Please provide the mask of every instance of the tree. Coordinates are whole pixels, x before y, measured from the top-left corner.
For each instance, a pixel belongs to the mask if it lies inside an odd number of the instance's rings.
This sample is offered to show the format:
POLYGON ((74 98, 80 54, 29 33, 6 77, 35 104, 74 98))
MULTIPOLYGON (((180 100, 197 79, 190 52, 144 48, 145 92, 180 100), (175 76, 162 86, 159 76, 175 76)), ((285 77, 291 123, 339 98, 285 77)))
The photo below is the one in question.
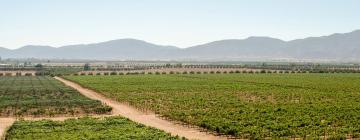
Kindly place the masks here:
POLYGON ((88 71, 91 70, 90 64, 88 63, 87 62, 84 66, 84 71, 88 71))
POLYGON ((43 66, 42 64, 39 64, 35 65, 35 69, 36 68, 40 69, 44 67, 43 66))

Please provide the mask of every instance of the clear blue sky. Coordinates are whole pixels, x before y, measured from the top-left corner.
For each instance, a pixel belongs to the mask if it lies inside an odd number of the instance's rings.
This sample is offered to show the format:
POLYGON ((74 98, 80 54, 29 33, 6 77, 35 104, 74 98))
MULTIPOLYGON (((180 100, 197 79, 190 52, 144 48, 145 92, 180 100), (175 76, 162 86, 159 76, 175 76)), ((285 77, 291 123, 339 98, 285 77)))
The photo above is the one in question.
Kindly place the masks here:
POLYGON ((135 38, 162 45, 175 45, 179 47, 187 47, 212 41, 224 39, 240 39, 252 36, 269 36, 287 40, 312 36, 319 36, 331 34, 336 32, 340 33, 349 32, 360 28, 360 0, 0 0, 0 46, 10 48, 17 48, 26 45, 50 45, 56 47, 64 45, 84 43, 91 43, 123 38, 135 38))

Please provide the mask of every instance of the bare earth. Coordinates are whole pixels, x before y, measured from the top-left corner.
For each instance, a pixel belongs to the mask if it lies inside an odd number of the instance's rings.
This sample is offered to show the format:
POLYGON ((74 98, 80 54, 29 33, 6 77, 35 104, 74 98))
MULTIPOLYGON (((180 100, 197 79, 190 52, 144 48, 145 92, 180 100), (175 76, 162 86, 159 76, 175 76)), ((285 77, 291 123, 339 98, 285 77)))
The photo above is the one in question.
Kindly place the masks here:
POLYGON ((15 121, 15 119, 13 118, 0 118, 0 138, 3 139, 5 132, 9 126, 10 127, 15 121))

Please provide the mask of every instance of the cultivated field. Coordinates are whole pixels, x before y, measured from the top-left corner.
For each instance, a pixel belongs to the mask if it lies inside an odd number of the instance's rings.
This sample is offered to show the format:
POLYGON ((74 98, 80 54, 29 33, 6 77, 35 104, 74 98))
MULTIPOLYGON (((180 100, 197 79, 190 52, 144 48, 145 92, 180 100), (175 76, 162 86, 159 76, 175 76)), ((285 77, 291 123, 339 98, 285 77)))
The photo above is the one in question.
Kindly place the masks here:
POLYGON ((160 115, 169 119, 180 121, 205 128, 210 131, 235 136, 242 138, 288 138, 292 137, 309 139, 314 138, 326 137, 339 138, 351 137, 356 138, 360 137, 360 75, 356 74, 189 74, 171 74, 169 75, 132 75, 110 76, 67 76, 66 78, 79 83, 86 87, 91 88, 102 93, 106 96, 122 102, 126 102, 141 109, 153 111, 160 115))
POLYGON ((67 87, 58 81, 50 77, 34 76, 18 76, 16 77, 6 76, 4 77, 0 77, 0 117, 17 116, 33 116, 37 117, 42 116, 71 116, 79 114, 105 114, 110 112, 111 108, 104 105, 99 101, 89 99, 82 95, 74 89, 67 87))
POLYGON ((65 140, 90 139, 156 139, 165 139, 170 140, 183 139, 178 137, 172 137, 171 135, 157 129, 149 127, 139 124, 132 122, 130 120, 120 117, 109 117, 107 118, 91 118, 71 119, 63 121, 52 121, 48 120, 36 121, 19 121, 14 124, 9 130, 6 136, 7 140, 31 139, 42 140, 57 140, 61 139, 65 140))

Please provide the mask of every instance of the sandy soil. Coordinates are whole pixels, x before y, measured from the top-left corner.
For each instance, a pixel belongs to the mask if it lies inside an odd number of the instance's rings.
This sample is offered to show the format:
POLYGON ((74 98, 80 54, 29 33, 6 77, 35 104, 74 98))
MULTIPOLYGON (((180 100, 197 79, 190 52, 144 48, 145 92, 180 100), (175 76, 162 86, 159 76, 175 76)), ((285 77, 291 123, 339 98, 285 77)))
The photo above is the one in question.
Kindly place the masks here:
POLYGON ((15 118, 0 118, 0 138, 3 139, 4 137, 5 132, 7 129, 8 128, 15 122, 15 118))
POLYGON ((201 132, 201 131, 195 128, 192 128, 177 124, 173 122, 159 118, 155 114, 147 112, 147 113, 142 112, 133 107, 130 106, 126 104, 120 103, 111 99, 109 99, 94 91, 84 88, 78 84, 61 78, 60 77, 56 77, 54 78, 62 82, 66 85, 71 87, 77 90, 81 93, 87 97, 92 99, 99 100, 113 108, 113 115, 120 115, 124 117, 128 118, 133 121, 136 122, 159 129, 172 134, 172 135, 176 136, 176 135, 190 139, 209 140, 215 140, 228 139, 225 137, 221 137, 210 134, 205 132, 201 132))

